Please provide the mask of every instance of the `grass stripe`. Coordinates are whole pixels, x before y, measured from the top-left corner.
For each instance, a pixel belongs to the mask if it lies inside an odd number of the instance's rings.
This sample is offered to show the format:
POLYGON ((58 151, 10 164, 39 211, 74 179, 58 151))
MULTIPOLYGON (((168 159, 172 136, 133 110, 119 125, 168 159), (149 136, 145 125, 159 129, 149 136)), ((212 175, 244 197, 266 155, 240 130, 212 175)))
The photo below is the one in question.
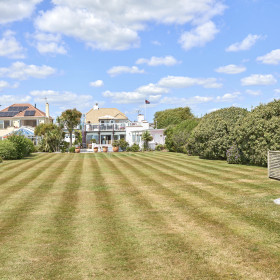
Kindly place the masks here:
MULTIPOLYGON (((222 224, 218 221, 214 220, 205 213, 200 213, 199 209, 197 207, 192 209, 188 207, 189 206, 189 200, 184 199, 186 198, 181 198, 179 195, 168 188, 167 188, 163 186, 158 187, 155 183, 153 186, 156 186, 157 193, 161 193, 163 195, 167 197, 172 198, 173 202, 175 200, 177 205, 178 205, 185 211, 187 215, 191 213, 191 215, 195 217, 196 220, 198 217, 200 222, 205 224, 205 222, 210 223, 210 227, 212 232, 213 230, 213 225, 218 230, 217 234, 221 234, 220 231, 224 228, 225 231, 222 236, 225 235, 225 236, 230 235, 231 239, 233 238, 238 245, 239 241, 238 243, 240 237, 236 238, 236 233, 230 232, 224 227, 224 224, 222 224)), ((274 258, 276 257, 266 252, 262 252, 260 253, 262 254, 256 253, 256 259, 257 261, 260 256, 260 255, 265 259, 269 259, 273 262, 277 262, 279 258, 274 258)), ((252 259, 252 252, 250 251, 245 254, 244 259, 246 260, 249 255, 252 259)), ((146 174, 140 174, 139 176, 143 181, 143 178, 146 178, 146 174)), ((244 239, 244 245, 247 245, 244 248, 248 247, 248 241, 244 239)), ((252 248, 256 248, 256 244, 253 245, 252 248)), ((135 161, 135 159, 133 159, 133 164, 135 161)), ((129 164, 128 166, 125 166, 125 168, 128 168, 129 164)), ((157 171, 155 170, 154 170, 153 174, 157 171)), ((150 177, 149 180, 151 180, 150 177)))
MULTIPOLYGON (((111 169, 115 170, 121 177, 119 181, 122 182, 122 187, 124 187, 123 182, 126 181, 128 186, 125 189, 125 193, 129 193, 136 207, 142 210, 141 215, 147 215, 143 221, 154 228, 153 231, 156 232, 160 229, 160 237, 157 232, 157 238, 161 237, 159 243, 166 244, 168 251, 166 248, 162 248, 165 250, 165 255, 169 254, 172 252, 177 252, 177 254, 184 255, 187 253, 189 262, 184 264, 188 269, 191 275, 197 275, 197 271, 193 271, 193 265, 195 264, 203 275, 208 275, 217 279, 224 279, 222 276, 220 277, 216 272, 211 266, 210 263, 207 263, 201 254, 193 248, 191 244, 184 238, 173 230, 172 225, 168 224, 163 216, 159 214, 153 206, 141 192, 138 188, 134 187, 135 183, 129 179, 129 178, 113 161, 113 156, 110 160, 111 169), (202 263, 201 259, 204 259, 202 263)), ((131 165, 125 168, 126 172, 133 169, 132 179, 136 177, 134 176, 140 171, 136 169, 131 165)), ((160 185, 159 182, 152 182, 158 185, 160 185)))

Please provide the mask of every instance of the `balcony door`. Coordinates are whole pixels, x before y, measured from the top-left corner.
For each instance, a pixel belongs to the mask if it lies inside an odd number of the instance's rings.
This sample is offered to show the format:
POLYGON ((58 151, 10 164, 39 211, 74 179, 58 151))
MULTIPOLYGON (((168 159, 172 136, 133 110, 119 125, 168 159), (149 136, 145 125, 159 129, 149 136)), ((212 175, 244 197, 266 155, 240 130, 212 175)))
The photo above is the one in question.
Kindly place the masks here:
POLYGON ((112 144, 112 136, 110 135, 101 135, 101 144, 112 144))

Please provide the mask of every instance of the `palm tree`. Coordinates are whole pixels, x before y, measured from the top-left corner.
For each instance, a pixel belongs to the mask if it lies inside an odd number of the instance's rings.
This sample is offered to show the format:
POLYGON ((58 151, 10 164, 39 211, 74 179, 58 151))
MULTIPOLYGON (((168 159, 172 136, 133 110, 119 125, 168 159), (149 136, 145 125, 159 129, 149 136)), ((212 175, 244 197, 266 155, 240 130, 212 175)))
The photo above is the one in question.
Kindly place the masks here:
POLYGON ((81 120, 82 113, 75 108, 73 109, 69 109, 62 112, 60 119, 61 121, 67 129, 69 133, 70 137, 70 147, 72 147, 72 136, 74 128, 80 123, 80 118, 81 120))
POLYGON ((148 148, 148 142, 153 140, 153 137, 151 136, 149 131, 147 130, 145 131, 144 131, 142 135, 142 139, 144 142, 144 150, 147 150, 148 148))

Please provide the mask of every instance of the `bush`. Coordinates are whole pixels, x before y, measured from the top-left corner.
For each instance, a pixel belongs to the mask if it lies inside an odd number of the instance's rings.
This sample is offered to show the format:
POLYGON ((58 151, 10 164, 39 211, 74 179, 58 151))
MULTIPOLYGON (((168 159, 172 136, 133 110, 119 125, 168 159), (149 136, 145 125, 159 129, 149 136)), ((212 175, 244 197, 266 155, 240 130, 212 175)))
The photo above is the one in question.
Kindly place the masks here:
POLYGON ((4 141, 0 141, 0 157, 5 160, 12 160, 17 159, 18 153, 17 155, 16 145, 13 143, 7 140, 2 140, 4 141))
POLYGON ((194 117, 189 107, 180 107, 178 108, 165 110, 156 112, 154 116, 154 123, 157 124, 157 128, 166 128, 170 125, 176 125, 187 119, 193 119, 194 117))
POLYGON ((119 140, 119 147, 120 147, 122 151, 126 151, 129 145, 129 143, 122 138, 122 139, 119 140))
POLYGON ((161 151, 165 149, 166 148, 165 145, 159 144, 158 144, 155 149, 157 151, 161 151))
POLYGON ((189 119, 184 121, 183 121, 179 124, 175 126, 169 126, 165 131, 166 138, 165 141, 166 146, 169 151, 174 152, 182 152, 186 151, 186 147, 185 147, 188 142, 190 136, 193 129, 198 125, 199 121, 198 119, 189 119))
POLYGON ((3 161, 2 157, 0 155, 0 163, 4 162, 3 161))
POLYGON ((229 108, 221 109, 206 115, 202 118, 200 122, 197 126, 193 131, 191 136, 190 143, 187 147, 187 150, 192 154, 197 154, 203 158, 212 159, 227 159, 226 153, 229 148, 234 142, 234 133, 236 124, 238 121, 242 121, 244 117, 248 115, 248 111, 245 109, 234 107, 229 108))
POLYGON ((19 135, 13 134, 6 139, 11 142, 15 145, 17 153, 17 159, 21 159, 31 154, 31 153, 35 151, 34 145, 32 141, 22 135, 19 135))
POLYGON ((261 104, 253 110, 246 116, 242 122, 241 121, 237 124, 234 132, 234 136, 236 143, 241 151, 244 158, 247 163, 256 165, 265 166, 267 165, 267 150, 280 150, 280 100, 276 100, 265 105, 261 104))
POLYGON ((75 153, 75 146, 74 148, 73 146, 69 148, 69 152, 71 153, 75 153))
POLYGON ((232 146, 228 149, 226 154, 227 156, 227 162, 230 164, 238 164, 242 163, 241 153, 240 152, 237 146, 238 145, 234 145, 232 146))
POLYGON ((60 151, 63 153, 65 153, 69 147, 69 142, 63 141, 60 143, 60 151))
POLYGON ((140 148, 141 147, 137 144, 133 144, 130 148, 130 151, 133 152, 139 152, 140 148))

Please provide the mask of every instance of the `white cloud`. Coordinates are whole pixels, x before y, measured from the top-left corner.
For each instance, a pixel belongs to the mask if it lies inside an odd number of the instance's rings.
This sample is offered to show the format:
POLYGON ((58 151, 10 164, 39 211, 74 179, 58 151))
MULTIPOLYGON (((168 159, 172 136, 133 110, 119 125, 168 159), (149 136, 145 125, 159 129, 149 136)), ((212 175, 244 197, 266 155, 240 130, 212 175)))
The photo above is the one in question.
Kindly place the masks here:
POLYGON ((7 77, 15 79, 24 80, 30 78, 45 78, 56 73, 56 69, 53 68, 49 66, 44 65, 40 66, 32 65, 26 65, 25 63, 21 62, 15 62, 8 68, 0 68, 0 77, 7 77))
POLYGON ((144 72, 144 70, 140 69, 136 66, 129 67, 127 66, 115 66, 113 67, 107 71, 108 74, 113 77, 124 73, 135 74, 143 74, 144 72))
POLYGON ((103 94, 104 98, 105 97, 111 98, 112 102, 121 104, 138 103, 144 102, 144 101, 146 98, 146 94, 137 92, 136 91, 128 92, 122 91, 124 92, 117 92, 105 91, 103 94))
POLYGON ((155 40, 151 42, 153 45, 157 46, 161 46, 162 45, 159 41, 155 40))
POLYGON ((257 41, 258 40, 262 38, 263 37, 259 35, 255 35, 249 34, 242 42, 238 42, 233 44, 226 48, 226 51, 229 52, 236 52, 238 51, 249 50, 257 41))
POLYGON ((257 57, 257 61, 260 61, 265 64, 271 64, 278 65, 280 62, 280 49, 274 49, 276 50, 272 50, 269 54, 268 52, 267 54, 263 56, 257 57))
POLYGON ((179 42, 184 50, 189 50, 194 47, 202 47, 207 43, 211 41, 215 38, 215 36, 219 31, 216 27, 214 23, 210 21, 198 26, 190 31, 184 32, 181 36, 179 40, 179 42))
POLYGON ((4 109, 6 107, 12 105, 10 104, 19 103, 28 103, 30 102, 32 98, 29 96, 22 97, 17 95, 0 95, 1 104, 0 110, 4 109))
POLYGON ((21 1, 15 0, 4 0, 0 1, 0 22, 1 24, 15 21, 24 19, 25 18, 30 17, 38 3, 42 2, 42 0, 19 0, 21 1))
POLYGON ((16 88, 20 85, 17 83, 11 84, 6 81, 2 80, 0 80, 0 91, 2 91, 6 88, 16 88))
POLYGON ((37 49, 39 53, 44 54, 62 54, 62 55, 67 53, 67 51, 65 48, 65 43, 61 40, 61 35, 57 34, 38 32, 33 33, 35 34, 28 34, 27 37, 32 39, 33 41, 31 44, 37 49))
POLYGON ((172 66, 177 64, 181 62, 179 61, 177 61, 173 56, 157 57, 154 56, 149 59, 141 58, 136 61, 136 64, 146 64, 150 66, 160 66, 158 65, 172 66))
POLYGON ((105 83, 101 80, 97 80, 93 82, 90 82, 90 86, 95 87, 102 87, 104 84, 105 83))
POLYGON ((231 65, 223 66, 220 67, 214 70, 219 73, 232 74, 238 74, 243 72, 246 71, 246 67, 242 66, 238 66, 233 64, 229 64, 231 65))
POLYGON ((275 94, 276 93, 280 93, 280 89, 274 89, 275 94))
POLYGON ((222 96, 217 96, 216 100, 222 102, 230 102, 238 98, 239 98, 239 97, 241 93, 239 92, 235 92, 231 93, 227 93, 222 96))
POLYGON ((137 0, 123 1, 96 1, 82 0, 78 1, 74 0, 56 0, 52 1, 54 5, 52 9, 42 12, 35 21, 36 28, 43 31, 58 33, 73 37, 86 42, 87 45, 95 49, 108 50, 122 50, 139 46, 139 31, 143 31, 150 22, 158 24, 178 24, 183 25, 187 23, 197 26, 203 26, 204 23, 209 23, 212 18, 223 13, 225 6, 222 0, 217 0, 213 1, 205 0, 196 1, 190 0, 178 0, 174 2, 166 0, 154 1, 141 1, 137 0))
POLYGON ((257 74, 253 74, 249 76, 242 79, 241 78, 241 83, 243 86, 260 85, 271 85, 277 83, 277 81, 273 75, 269 74, 265 75, 257 74))
POLYGON ((248 89, 247 91, 246 89, 246 93, 250 95, 257 96, 261 95, 261 91, 259 90, 252 90, 248 89))
POLYGON ((187 106, 197 104, 205 103, 209 102, 213 100, 213 97, 195 96, 193 97, 187 98, 169 97, 165 97, 160 100, 160 103, 167 104, 182 106, 187 106))
POLYGON ((17 41, 15 37, 14 38, 15 33, 10 30, 7 30, 7 31, 3 33, 3 37, 0 40, 0 56, 3 56, 14 59, 23 58, 25 57, 24 53, 24 49, 18 41, 17 41))
POLYGON ((30 92, 30 94, 34 99, 35 103, 45 102, 44 99, 46 97, 48 101, 48 103, 55 106, 59 106, 60 109, 63 110, 74 107, 80 109, 91 107, 94 103, 93 97, 90 95, 79 94, 66 91, 61 92, 57 91, 49 90, 35 90, 30 92))
POLYGON ((216 78, 193 78, 181 76, 168 76, 166 77, 161 79, 158 83, 159 87, 160 86, 171 88, 185 88, 197 85, 203 86, 205 88, 218 88, 222 87, 222 83, 218 83, 216 78))
POLYGON ((150 94, 161 94, 168 93, 169 91, 169 89, 161 87, 158 86, 152 83, 150 83, 150 84, 139 87, 136 91, 141 93, 150 94))

